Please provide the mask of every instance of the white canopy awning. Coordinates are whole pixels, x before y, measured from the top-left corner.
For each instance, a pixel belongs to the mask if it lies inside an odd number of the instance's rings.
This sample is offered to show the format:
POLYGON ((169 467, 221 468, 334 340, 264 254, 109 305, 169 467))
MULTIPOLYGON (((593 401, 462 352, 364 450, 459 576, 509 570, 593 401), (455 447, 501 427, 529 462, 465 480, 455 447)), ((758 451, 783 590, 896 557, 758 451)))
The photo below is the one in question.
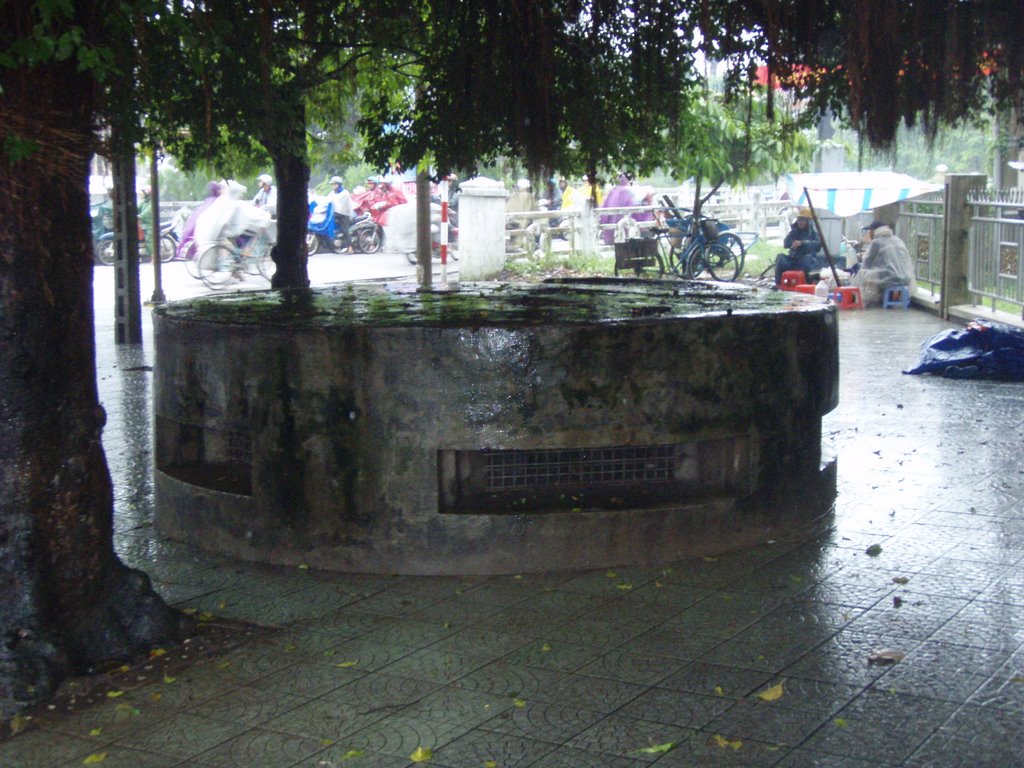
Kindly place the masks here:
POLYGON ((806 189, 815 208, 819 210, 828 209, 842 218, 882 206, 943 189, 941 185, 925 182, 905 174, 885 171, 866 171, 862 172, 846 172, 787 174, 784 179, 788 195, 795 205, 807 205, 806 189))

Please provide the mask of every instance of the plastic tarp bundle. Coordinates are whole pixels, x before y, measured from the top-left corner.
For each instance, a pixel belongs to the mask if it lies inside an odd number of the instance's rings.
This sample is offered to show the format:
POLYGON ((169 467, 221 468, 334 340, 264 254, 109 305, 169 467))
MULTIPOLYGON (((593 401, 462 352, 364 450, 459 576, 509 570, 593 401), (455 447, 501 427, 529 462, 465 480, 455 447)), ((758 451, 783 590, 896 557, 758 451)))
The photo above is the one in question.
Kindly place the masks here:
POLYGON ((957 379, 987 379, 1024 382, 1024 330, 1003 324, 976 319, 961 330, 953 329, 941 332, 928 339, 922 346, 921 359, 916 367, 904 372, 908 374, 921 374, 930 373, 957 379))
POLYGON ((308 203, 309 210, 308 231, 328 238, 333 240, 335 233, 335 223, 333 213, 333 204, 326 198, 316 198, 308 203))
POLYGON ((808 205, 807 194, 816 209, 827 209, 840 217, 845 217, 917 196, 941 190, 943 186, 922 181, 908 175, 885 171, 866 171, 862 172, 838 172, 795 174, 786 174, 785 183, 790 199, 798 206, 808 205))

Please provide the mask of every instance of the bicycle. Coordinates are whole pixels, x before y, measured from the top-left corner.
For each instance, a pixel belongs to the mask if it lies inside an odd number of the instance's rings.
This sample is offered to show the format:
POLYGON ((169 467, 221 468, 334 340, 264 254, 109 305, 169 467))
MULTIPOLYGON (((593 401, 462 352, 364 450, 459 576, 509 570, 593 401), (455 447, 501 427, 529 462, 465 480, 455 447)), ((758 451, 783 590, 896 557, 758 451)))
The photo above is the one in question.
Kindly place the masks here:
POLYGON ((685 279, 699 279, 705 276, 717 281, 734 281, 739 275, 744 265, 746 248, 741 238, 736 234, 723 229, 717 220, 702 215, 698 221, 686 208, 686 216, 674 204, 669 197, 665 195, 666 212, 671 213, 672 217, 666 217, 667 228, 656 230, 668 244, 668 251, 663 258, 667 271, 685 279))
POLYGON ((200 255, 195 256, 195 266, 199 276, 206 286, 214 290, 222 289, 230 282, 243 280, 245 275, 260 275, 269 282, 277 268, 270 255, 272 244, 264 234, 248 234, 234 240, 222 239, 208 246, 200 255))

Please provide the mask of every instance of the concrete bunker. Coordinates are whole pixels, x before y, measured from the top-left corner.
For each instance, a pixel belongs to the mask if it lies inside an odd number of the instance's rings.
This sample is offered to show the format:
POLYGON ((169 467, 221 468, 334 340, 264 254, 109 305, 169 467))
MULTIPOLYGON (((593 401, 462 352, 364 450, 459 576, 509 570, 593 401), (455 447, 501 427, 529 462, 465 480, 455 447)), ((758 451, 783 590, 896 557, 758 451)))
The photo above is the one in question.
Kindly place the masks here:
POLYGON ((255 292, 173 303, 155 310, 156 524, 165 535, 245 559, 349 571, 420 574, 482 574, 662 563, 754 544, 827 512, 835 496, 835 465, 822 455, 821 417, 837 404, 838 344, 835 309, 814 297, 761 291, 733 285, 626 279, 581 279, 517 285, 475 284, 424 292, 406 283, 347 284, 297 293, 255 292))

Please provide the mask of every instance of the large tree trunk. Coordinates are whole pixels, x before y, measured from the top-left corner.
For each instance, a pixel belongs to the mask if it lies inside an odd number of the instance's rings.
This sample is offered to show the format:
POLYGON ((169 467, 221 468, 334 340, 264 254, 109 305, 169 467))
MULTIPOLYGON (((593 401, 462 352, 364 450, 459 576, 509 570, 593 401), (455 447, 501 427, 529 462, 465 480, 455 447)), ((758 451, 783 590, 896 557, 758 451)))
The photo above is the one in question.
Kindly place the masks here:
POLYGON ((277 268, 271 284, 274 289, 309 288, 308 257, 305 240, 309 215, 308 200, 309 165, 306 157, 305 114, 304 105, 300 97, 291 99, 294 103, 291 108, 278 113, 290 115, 291 119, 285 123, 278 122, 273 125, 274 134, 263 142, 273 159, 278 187, 277 209, 278 223, 277 242, 271 254, 277 268))
MULTIPOLYGON (((97 397, 92 299, 92 266, 87 181, 93 137, 93 80, 71 60, 27 69, 0 69, 0 147, 20 146, 29 152, 15 163, 4 157, 5 172, 0 177, 0 544, 0 716, 6 717, 26 705, 46 697, 67 673, 85 671, 102 660, 126 657, 181 636, 185 623, 153 591, 146 575, 123 566, 112 549, 113 498, 110 477, 100 440, 105 417, 97 397)), ((0 27, 12 31, 29 29, 31 2, 16 0, 0 4, 0 27)), ((89 33, 97 19, 92 4, 78 3, 76 21, 89 33)))

